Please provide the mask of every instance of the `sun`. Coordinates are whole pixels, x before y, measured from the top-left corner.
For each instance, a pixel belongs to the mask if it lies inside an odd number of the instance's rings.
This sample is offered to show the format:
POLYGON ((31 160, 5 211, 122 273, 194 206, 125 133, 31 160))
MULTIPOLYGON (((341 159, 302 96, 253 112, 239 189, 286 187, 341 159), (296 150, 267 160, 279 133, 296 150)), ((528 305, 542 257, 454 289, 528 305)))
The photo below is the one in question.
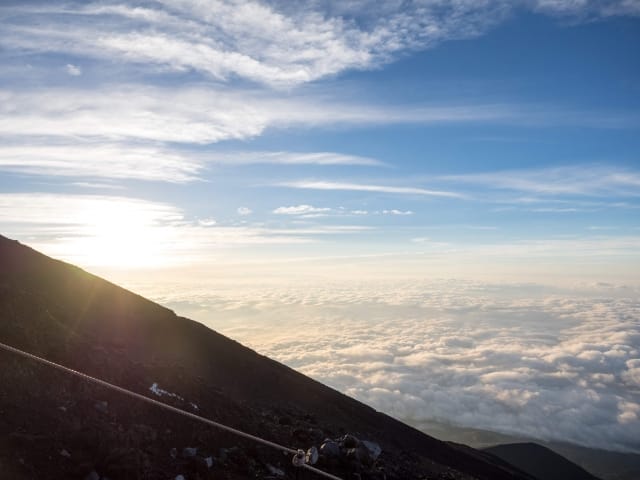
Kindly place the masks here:
POLYGON ((150 268, 166 266, 173 261, 171 248, 176 242, 176 234, 175 222, 181 219, 181 215, 173 207, 127 198, 101 197, 91 197, 75 210, 69 213, 68 235, 57 239, 63 257, 81 265, 91 267, 134 268, 150 268))

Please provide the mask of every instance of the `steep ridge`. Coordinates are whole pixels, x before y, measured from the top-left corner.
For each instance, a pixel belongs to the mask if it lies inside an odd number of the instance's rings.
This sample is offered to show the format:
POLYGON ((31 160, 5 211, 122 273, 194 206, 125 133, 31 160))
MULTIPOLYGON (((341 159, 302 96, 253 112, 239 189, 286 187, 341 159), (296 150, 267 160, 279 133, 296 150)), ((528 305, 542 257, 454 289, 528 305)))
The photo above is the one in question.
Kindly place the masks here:
MULTIPOLYGON (((198 323, 175 315, 172 311, 66 263, 52 259, 0 235, 0 341, 175 406, 297 449, 320 445, 325 438, 339 438, 347 434, 381 445, 382 453, 377 459, 331 458, 323 456, 318 466, 345 478, 432 479, 526 479, 530 477, 490 455, 471 452, 437 440, 243 346, 198 323)), ((1 351, 0 364, 0 469, 14 478, 168 479, 184 474, 185 478, 295 478, 296 471, 282 454, 189 420, 1 351)))

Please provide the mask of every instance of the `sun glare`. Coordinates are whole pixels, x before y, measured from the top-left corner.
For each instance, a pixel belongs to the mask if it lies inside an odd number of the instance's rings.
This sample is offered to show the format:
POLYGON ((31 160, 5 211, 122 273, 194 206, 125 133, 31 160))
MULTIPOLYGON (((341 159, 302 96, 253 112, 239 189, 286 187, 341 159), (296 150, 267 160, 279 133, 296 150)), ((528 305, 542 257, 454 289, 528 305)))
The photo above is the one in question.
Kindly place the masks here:
POLYGON ((174 208, 158 204, 128 199, 117 199, 87 198, 86 202, 68 217, 73 224, 69 226, 69 236, 56 239, 56 248, 62 256, 82 265, 119 268, 160 267, 168 265, 171 255, 169 251, 175 235, 173 223, 181 218, 180 213, 174 208))

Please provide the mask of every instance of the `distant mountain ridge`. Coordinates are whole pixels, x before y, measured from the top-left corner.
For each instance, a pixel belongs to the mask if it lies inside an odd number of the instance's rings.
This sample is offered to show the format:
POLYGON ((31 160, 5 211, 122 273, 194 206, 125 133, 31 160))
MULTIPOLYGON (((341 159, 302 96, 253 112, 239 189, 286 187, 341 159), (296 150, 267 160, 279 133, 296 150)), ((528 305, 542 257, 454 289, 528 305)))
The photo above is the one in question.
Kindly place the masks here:
POLYGON ((524 443, 535 443, 551 450, 583 468, 591 474, 606 480, 640 480, 640 454, 610 451, 554 441, 546 441, 520 436, 510 435, 481 429, 456 426, 430 420, 419 425, 420 429, 428 432, 437 438, 469 445, 477 449, 484 449, 505 444, 524 443))
POLYGON ((514 443, 510 444, 499 445, 482 449, 485 451, 501 458, 512 465, 513 465, 541 480, 600 480, 582 468, 560 455, 545 447, 535 443, 514 443))
MULTIPOLYGON (((73 266, 45 256, 16 242, 0 236, 0 341, 148 396, 170 392, 163 401, 285 445, 304 448, 321 445, 325 438, 353 438, 377 443, 383 451, 375 461, 365 462, 350 453, 342 457, 321 456, 319 467, 347 478, 376 479, 531 480, 530 476, 489 454, 439 441, 243 346, 194 321, 180 317, 165 308, 73 266)), ((17 479, 168 479, 184 475, 185 479, 294 478, 295 472, 288 456, 189 421, 148 405, 0 351, 0 469, 17 479)))

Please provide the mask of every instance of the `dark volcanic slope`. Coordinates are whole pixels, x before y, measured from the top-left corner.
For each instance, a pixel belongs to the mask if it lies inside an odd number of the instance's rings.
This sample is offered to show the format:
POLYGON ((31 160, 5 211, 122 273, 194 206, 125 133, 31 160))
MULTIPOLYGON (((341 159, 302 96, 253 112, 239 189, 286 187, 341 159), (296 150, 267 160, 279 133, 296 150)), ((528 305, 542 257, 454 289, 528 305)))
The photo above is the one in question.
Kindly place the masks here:
MULTIPOLYGON (((320 444, 325 437, 335 438, 346 433, 379 443, 384 451, 374 466, 366 468, 341 461, 318 466, 349 478, 359 469, 362 478, 518 479, 528 477, 491 456, 453 447, 430 437, 263 356, 199 324, 73 266, 50 258, 0 235, 0 341, 151 397, 150 385, 154 384, 181 397, 164 396, 163 401, 297 449, 320 444)), ((279 453, 110 391, 0 350, 0 478, 84 478, 97 472, 96 478, 172 479, 180 473, 187 478, 268 478, 279 467, 287 479, 295 475, 288 458, 279 453), (185 447, 197 447, 198 456, 181 455, 185 447), (205 458, 212 457, 213 466, 206 465, 205 458)), ((320 478, 308 473, 301 478, 320 478)))
POLYGON ((592 475, 577 465, 571 462, 562 456, 543 446, 533 443, 516 443, 512 444, 505 444, 487 448, 483 450, 501 458, 511 464, 517 467, 541 480, 598 480, 598 478, 592 475))

